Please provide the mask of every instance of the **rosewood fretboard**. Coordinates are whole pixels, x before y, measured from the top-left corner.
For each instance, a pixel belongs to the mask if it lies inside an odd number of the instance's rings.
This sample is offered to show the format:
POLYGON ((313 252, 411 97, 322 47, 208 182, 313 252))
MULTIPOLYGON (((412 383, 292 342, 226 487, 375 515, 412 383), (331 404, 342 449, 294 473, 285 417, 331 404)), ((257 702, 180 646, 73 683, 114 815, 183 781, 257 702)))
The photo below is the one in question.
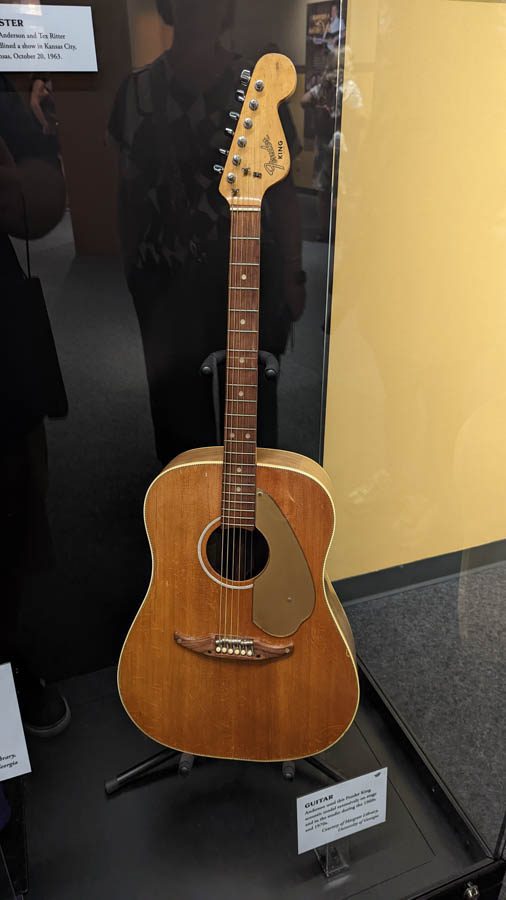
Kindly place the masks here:
POLYGON ((252 529, 255 525, 258 367, 259 295, 260 279, 260 207, 232 206, 229 272, 229 287, 224 438, 224 456, 222 502, 222 521, 225 526, 237 526, 252 529))

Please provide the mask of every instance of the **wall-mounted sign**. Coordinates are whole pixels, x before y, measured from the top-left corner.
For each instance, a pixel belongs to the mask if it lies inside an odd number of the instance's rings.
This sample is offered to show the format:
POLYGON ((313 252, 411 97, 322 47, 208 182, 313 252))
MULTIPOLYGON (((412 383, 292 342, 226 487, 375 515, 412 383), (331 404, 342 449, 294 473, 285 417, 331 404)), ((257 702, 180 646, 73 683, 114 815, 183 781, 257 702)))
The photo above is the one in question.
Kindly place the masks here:
POLYGON ((90 6, 59 6, 31 4, 0 4, 0 71, 9 72, 27 71, 32 72, 46 72, 53 71, 72 72, 97 71, 97 64, 91 10, 90 6))
POLYGON ((0 781, 19 776, 30 772, 31 769, 21 719, 11 666, 10 664, 2 664, 0 670, 0 781))

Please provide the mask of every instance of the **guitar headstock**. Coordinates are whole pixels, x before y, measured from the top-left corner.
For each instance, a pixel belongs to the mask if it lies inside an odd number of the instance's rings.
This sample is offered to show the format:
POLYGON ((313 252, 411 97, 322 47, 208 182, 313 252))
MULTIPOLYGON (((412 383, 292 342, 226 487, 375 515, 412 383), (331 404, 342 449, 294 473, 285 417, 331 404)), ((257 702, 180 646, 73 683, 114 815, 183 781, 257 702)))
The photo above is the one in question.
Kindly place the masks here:
MULTIPOLYGON (((279 104, 293 94, 296 86, 296 73, 294 65, 288 57, 277 53, 268 53, 259 59, 249 80, 245 86, 242 110, 237 116, 235 130, 224 166, 219 187, 220 192, 231 206, 260 206, 265 192, 274 184, 286 177, 290 167, 290 155, 278 112, 279 104)), ((214 167, 220 171, 222 167, 214 167)))

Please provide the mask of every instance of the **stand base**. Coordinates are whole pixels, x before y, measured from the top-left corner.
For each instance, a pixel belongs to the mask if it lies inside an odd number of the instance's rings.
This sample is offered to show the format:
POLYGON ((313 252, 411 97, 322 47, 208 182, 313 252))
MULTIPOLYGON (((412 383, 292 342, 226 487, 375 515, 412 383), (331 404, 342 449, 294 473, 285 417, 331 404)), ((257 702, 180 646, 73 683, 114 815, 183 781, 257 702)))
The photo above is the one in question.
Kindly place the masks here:
MULTIPOLYGON (((146 778, 157 778, 173 772, 177 769, 178 774, 184 777, 188 776, 192 769, 196 758, 191 754, 183 753, 169 748, 162 751, 106 781, 104 785, 105 791, 109 796, 127 787, 141 782, 146 778)), ((311 756, 299 761, 291 760, 282 763, 282 775, 285 780, 291 782, 295 778, 297 762, 305 762, 321 772, 334 782, 338 783, 346 780, 346 776, 338 770, 324 762, 316 756, 311 756)))

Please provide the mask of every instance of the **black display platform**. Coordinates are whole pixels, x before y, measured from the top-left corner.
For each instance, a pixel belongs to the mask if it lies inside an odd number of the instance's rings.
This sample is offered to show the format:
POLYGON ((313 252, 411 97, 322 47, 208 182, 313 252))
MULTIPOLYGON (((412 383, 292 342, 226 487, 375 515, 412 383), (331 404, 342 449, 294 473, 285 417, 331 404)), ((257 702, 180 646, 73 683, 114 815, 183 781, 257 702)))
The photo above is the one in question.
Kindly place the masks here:
POLYGON ((118 895, 124 900, 176 897, 180 900, 201 900, 202 896, 251 900, 261 898, 357 898, 371 900, 404 900, 408 898, 463 897, 466 883, 476 883, 487 900, 497 899, 504 863, 496 862, 407 736, 369 678, 363 673, 363 697, 357 720, 343 740, 323 757, 352 777, 385 765, 389 767, 388 822, 351 838, 352 864, 350 873, 327 882, 313 852, 297 856, 295 798, 329 783, 301 762, 294 783, 283 781, 280 766, 204 760, 198 762, 188 779, 168 775, 131 788, 107 800, 102 785, 107 778, 159 749, 135 728, 121 708, 111 670, 68 682, 67 693, 73 709, 73 723, 68 732, 52 742, 30 744, 33 773, 27 784, 27 815, 30 867, 30 900, 61 900, 73 897, 86 900, 118 895))
POLYGON ((23 778, 15 778, 1 783, 11 809, 11 818, 6 826, 0 833, 0 900, 10 900, 14 897, 20 896, 27 891, 28 882, 24 804, 23 778))

